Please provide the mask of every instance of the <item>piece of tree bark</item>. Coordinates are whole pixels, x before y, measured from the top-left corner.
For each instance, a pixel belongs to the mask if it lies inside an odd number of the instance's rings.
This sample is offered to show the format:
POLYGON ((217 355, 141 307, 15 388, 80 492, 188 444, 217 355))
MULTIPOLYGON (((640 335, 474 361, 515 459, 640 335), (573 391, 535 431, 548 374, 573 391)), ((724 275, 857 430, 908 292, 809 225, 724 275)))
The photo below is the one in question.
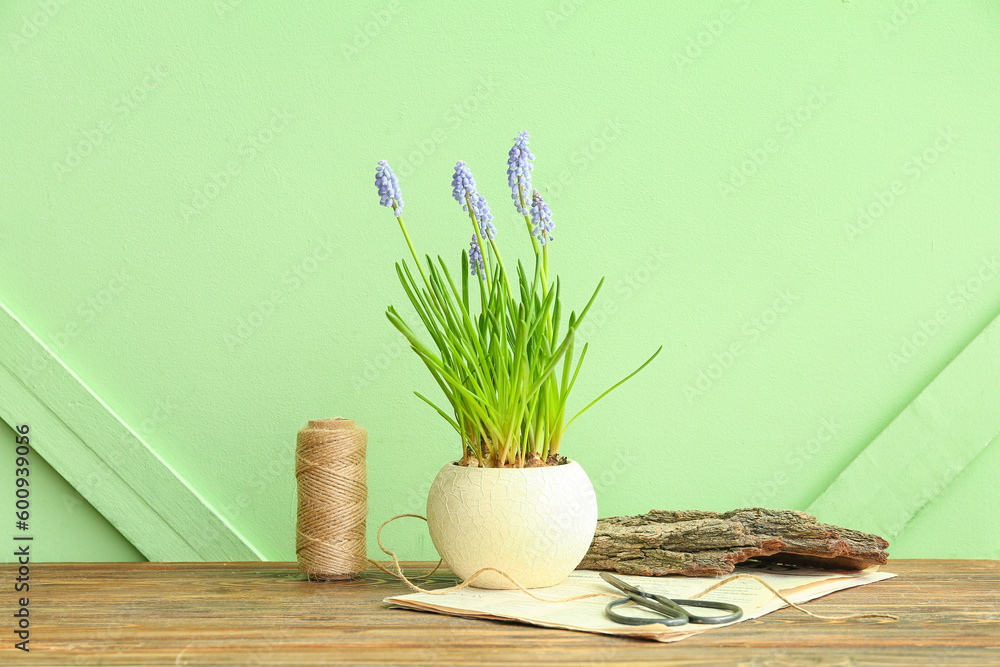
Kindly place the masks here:
POLYGON ((750 558, 835 569, 859 570, 886 562, 888 542, 878 536, 819 522, 812 516, 800 511, 753 507, 726 512, 653 510, 643 515, 599 519, 594 541, 578 568, 647 576, 675 574, 694 576, 717 576, 731 573, 735 565, 750 558))

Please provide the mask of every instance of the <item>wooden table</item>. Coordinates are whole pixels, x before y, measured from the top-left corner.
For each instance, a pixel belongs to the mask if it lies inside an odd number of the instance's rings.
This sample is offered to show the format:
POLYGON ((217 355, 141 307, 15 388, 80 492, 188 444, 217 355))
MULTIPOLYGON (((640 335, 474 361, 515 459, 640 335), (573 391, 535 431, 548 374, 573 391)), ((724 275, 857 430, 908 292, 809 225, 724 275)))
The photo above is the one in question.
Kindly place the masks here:
MULTIPOLYGON (((1000 560, 893 560, 883 569, 900 575, 891 580, 840 592, 809 603, 810 609, 830 615, 875 610, 900 615, 899 623, 820 622, 788 609, 672 644, 667 644, 387 608, 382 598, 406 590, 399 582, 374 569, 359 580, 340 584, 303 581, 293 563, 219 563, 31 564, 30 654, 13 649, 15 594, 7 584, 0 664, 212 665, 443 664, 480 665, 594 664, 727 665, 920 665, 981 667, 1000 664, 1000 560)), ((12 582, 17 568, 4 564, 5 581, 12 582)), ((433 577, 438 584, 456 581, 448 572, 433 577)))

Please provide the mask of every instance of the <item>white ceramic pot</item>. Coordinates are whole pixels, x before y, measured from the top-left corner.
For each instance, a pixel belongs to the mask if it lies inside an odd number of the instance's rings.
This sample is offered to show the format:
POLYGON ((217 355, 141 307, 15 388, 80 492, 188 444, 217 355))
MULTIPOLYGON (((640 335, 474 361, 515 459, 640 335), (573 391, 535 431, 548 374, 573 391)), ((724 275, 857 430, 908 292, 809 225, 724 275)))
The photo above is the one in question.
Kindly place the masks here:
MULTIPOLYGON (((452 571, 464 580, 484 567, 494 567, 507 573, 527 588, 553 586, 563 581, 579 564, 592 542, 596 527, 598 510, 594 488, 580 464, 570 461, 562 465, 531 468, 483 468, 446 464, 434 480, 428 496, 427 515, 430 535, 437 550, 452 571)), ((508 580, 495 572, 485 572, 470 585, 482 588, 505 589, 517 588, 508 580)))

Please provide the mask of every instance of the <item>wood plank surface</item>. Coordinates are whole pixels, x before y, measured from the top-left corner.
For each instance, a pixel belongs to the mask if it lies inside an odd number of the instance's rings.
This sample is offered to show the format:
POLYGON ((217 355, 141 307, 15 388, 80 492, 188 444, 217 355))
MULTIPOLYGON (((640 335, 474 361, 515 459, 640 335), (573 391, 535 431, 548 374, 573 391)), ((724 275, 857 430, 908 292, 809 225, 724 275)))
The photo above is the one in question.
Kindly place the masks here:
MULTIPOLYGON (((11 611, 5 612, 0 664, 145 665, 416 665, 439 664, 474 665, 731 665, 938 665, 980 667, 1000 664, 1000 561, 892 560, 882 569, 900 575, 894 579, 833 594, 807 604, 812 611, 829 614, 877 611, 899 615, 899 622, 826 622, 789 609, 671 644, 455 617, 390 608, 380 600, 406 590, 399 582, 373 568, 354 582, 309 582, 302 579, 293 563, 99 563, 31 564, 31 652, 14 650, 11 611)), ((433 578, 439 586, 456 581, 447 571, 433 578)), ((4 565, 5 581, 12 582, 17 568, 4 565)), ((413 563, 407 572, 416 573, 425 565, 413 563)), ((6 609, 16 601, 9 587, 6 609)))
POLYGON ((12 427, 25 422, 31 426, 30 444, 149 560, 231 560, 238 561, 266 558, 98 396, 6 306, 0 302, 0 417, 12 427))

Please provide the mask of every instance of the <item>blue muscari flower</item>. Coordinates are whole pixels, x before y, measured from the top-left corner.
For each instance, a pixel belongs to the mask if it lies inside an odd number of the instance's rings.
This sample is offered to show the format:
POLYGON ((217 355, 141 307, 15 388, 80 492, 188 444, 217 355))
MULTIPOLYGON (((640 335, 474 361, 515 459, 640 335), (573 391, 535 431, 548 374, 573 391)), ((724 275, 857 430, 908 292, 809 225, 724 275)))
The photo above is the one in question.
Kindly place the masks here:
POLYGON ((470 271, 473 275, 477 275, 481 277, 481 279, 485 280, 485 273, 483 265, 483 259, 476 235, 473 232, 469 253, 469 261, 470 271))
POLYGON ((453 190, 453 197, 462 205, 463 211, 468 212, 468 202, 471 202, 476 220, 480 227, 482 235, 489 239, 493 239, 496 231, 492 223, 493 217, 486 199, 477 192, 475 179, 464 161, 457 161, 452 182, 453 190))
POLYGON ((526 216, 530 213, 522 203, 522 192, 526 198, 528 192, 532 191, 531 176, 533 165, 530 161, 535 158, 528 148, 529 136, 528 131, 522 131, 518 135, 513 146, 509 151, 508 166, 508 183, 512 190, 512 198, 519 213, 526 216))
POLYGON ((465 198, 467 193, 470 194, 470 198, 474 200, 471 196, 476 193, 476 184, 473 176, 471 172, 467 167, 465 161, 457 161, 452 181, 453 191, 453 196, 462 206, 464 211, 468 211, 465 198))
POLYGON ((549 241, 553 240, 551 233, 554 228, 554 224, 552 220, 552 214, 547 204, 542 198, 538 191, 534 189, 532 197, 532 205, 530 210, 531 220, 534 226, 532 233, 538 240, 540 244, 544 245, 549 241))
POLYGON ((393 208, 395 216, 401 216, 402 208, 404 203, 401 197, 401 193, 397 177, 385 159, 378 162, 375 182, 379 191, 381 205, 393 208))
POLYGON ((489 239, 493 239, 496 231, 495 227, 492 223, 493 217, 486 199, 482 195, 477 193, 477 199, 475 203, 476 217, 479 223, 482 234, 489 239))

